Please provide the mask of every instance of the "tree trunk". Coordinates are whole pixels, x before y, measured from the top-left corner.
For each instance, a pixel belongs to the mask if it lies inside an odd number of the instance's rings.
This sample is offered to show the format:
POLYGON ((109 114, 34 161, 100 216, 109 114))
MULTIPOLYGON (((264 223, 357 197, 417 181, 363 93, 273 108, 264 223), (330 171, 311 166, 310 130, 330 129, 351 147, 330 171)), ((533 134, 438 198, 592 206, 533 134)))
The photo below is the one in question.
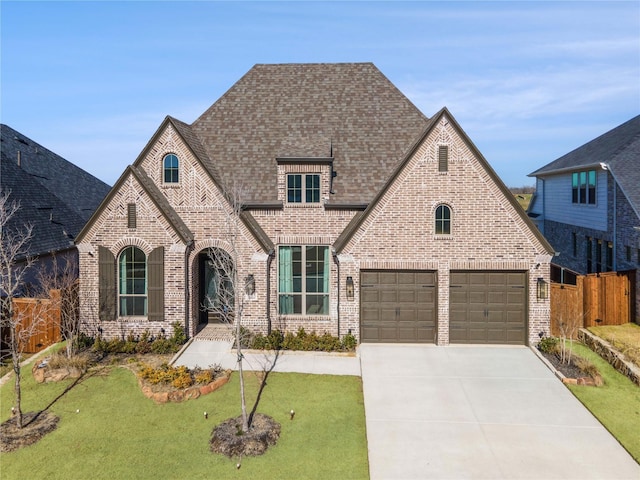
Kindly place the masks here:
POLYGON ((240 332, 240 315, 236 320, 236 340, 238 356, 238 369, 240 385, 241 404, 242 416, 242 432, 247 433, 249 429, 247 412, 246 407, 244 384, 243 369, 243 359, 241 343, 240 332))

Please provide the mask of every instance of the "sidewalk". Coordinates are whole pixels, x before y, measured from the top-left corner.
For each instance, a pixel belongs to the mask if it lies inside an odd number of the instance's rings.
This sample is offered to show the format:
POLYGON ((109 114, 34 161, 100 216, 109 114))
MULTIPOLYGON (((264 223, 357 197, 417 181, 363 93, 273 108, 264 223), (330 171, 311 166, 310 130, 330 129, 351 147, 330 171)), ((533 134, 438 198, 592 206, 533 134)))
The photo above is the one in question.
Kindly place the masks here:
MULTIPOLYGON (((276 352, 270 351, 261 352, 254 350, 247 350, 242 353, 244 358, 243 369, 256 371, 263 370, 266 365, 270 365, 275 361, 274 372, 290 372, 316 374, 341 375, 361 376, 360 359, 357 354, 283 351, 276 352)), ((184 350, 177 354, 171 364, 178 366, 182 365, 192 368, 196 366, 203 367, 219 364, 225 369, 237 370, 237 352, 231 349, 232 343, 227 341, 193 340, 184 350)))

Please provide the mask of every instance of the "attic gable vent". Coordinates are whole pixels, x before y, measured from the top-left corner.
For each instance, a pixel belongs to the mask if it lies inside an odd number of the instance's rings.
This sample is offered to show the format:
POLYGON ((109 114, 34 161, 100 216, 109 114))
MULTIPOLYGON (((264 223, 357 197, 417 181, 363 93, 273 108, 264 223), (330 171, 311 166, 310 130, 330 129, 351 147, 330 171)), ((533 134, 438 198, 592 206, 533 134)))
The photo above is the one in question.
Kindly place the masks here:
POLYGON ((127 205, 127 226, 132 229, 136 228, 136 223, 137 219, 136 212, 136 205, 135 203, 131 203, 127 205))
POLYGON ((438 151, 438 172, 448 172, 448 146, 444 145, 440 145, 438 151))

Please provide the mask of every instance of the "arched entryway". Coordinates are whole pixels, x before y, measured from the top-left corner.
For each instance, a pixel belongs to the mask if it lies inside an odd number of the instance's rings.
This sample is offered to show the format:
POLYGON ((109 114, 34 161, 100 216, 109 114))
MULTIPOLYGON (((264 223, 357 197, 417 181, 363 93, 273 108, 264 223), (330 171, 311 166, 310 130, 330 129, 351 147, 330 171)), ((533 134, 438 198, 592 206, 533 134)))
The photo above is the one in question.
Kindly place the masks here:
POLYGON ((235 266, 229 254, 220 248, 208 248, 200 252, 197 257, 198 279, 198 307, 200 324, 213 323, 228 323, 232 321, 235 302, 233 280, 235 266))

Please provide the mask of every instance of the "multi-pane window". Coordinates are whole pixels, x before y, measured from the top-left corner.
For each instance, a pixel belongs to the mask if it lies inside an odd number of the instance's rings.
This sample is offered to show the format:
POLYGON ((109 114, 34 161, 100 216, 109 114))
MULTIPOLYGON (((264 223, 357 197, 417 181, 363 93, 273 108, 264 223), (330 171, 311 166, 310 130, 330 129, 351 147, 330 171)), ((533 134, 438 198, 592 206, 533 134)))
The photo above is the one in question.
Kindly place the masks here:
POLYGON ((320 203, 320 174, 287 174, 287 203, 320 203))
POLYGON ((596 201, 596 170, 590 170, 588 171, 574 172, 572 175, 572 203, 581 204, 591 204, 595 205, 596 201))
POLYGON ((325 246, 280 246, 278 254, 278 275, 279 305, 278 310, 280 314, 303 315, 329 315, 329 293, 330 259, 329 248, 325 246))
POLYGON ((164 157, 163 164, 164 179, 164 183, 179 183, 179 162, 178 157, 174 154, 169 154, 164 157))
POLYGON ((446 205, 440 205, 436 208, 435 215, 435 235, 451 235, 451 209, 446 205))
POLYGON ((119 297, 119 316, 145 316, 147 313, 147 263, 145 254, 141 249, 131 246, 124 249, 121 253, 119 259, 119 285, 118 289, 119 297))

